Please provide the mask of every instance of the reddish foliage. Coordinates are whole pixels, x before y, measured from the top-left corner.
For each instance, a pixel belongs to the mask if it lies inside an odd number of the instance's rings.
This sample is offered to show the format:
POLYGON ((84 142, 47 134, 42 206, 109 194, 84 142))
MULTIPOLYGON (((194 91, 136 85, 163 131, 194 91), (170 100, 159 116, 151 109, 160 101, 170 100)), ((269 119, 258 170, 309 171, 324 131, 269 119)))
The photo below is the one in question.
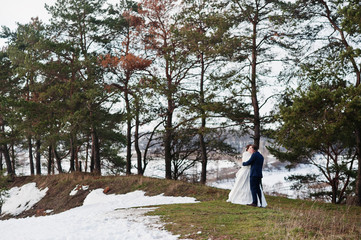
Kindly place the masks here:
POLYGON ((121 67, 123 70, 132 72, 136 70, 143 70, 150 66, 152 62, 151 60, 144 59, 140 57, 138 57, 133 54, 130 53, 122 57, 112 56, 109 54, 100 57, 100 62, 103 67, 112 68, 117 67, 121 67))
POLYGON ((99 61, 102 67, 103 66, 105 68, 110 68, 118 66, 118 65, 120 61, 120 59, 119 58, 115 56, 111 56, 110 54, 105 54, 107 55, 101 56, 99 57, 99 61))
POLYGON ((139 14, 143 15, 147 20, 147 25, 145 31, 147 32, 145 41, 147 49, 153 49, 158 51, 158 55, 162 55, 162 49, 167 48, 169 44, 169 40, 171 35, 171 25, 170 27, 172 12, 175 7, 176 0, 144 0, 139 4, 140 8, 139 14))
POLYGON ((125 56, 122 56, 121 59, 120 58, 122 68, 129 71, 139 70, 143 70, 150 66, 152 62, 151 60, 144 59, 136 56, 130 53, 125 56))

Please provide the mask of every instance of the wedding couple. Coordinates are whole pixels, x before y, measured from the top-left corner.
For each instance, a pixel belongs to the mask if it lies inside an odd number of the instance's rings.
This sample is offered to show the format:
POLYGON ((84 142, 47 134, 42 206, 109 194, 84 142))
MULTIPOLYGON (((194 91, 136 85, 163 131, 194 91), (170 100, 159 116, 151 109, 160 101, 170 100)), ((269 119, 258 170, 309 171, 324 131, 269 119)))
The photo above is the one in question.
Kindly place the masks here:
POLYGON ((243 167, 237 172, 236 177, 235 183, 230 193, 227 202, 238 204, 242 204, 257 207, 266 207, 267 203, 265 199, 261 185, 262 173, 262 168, 264 160, 263 156, 258 152, 258 146, 250 144, 246 146, 246 150, 242 156, 242 163, 243 167))

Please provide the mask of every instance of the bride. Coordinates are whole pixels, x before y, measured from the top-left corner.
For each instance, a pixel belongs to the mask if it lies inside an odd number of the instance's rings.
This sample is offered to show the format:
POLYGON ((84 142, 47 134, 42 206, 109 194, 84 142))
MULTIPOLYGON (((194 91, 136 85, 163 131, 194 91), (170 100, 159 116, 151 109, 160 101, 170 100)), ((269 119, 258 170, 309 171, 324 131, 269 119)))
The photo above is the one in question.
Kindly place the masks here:
MULTIPOLYGON (((236 174, 235 184, 229 194, 229 196, 227 202, 230 202, 236 204, 244 204, 242 205, 250 204, 252 201, 252 194, 250 188, 250 170, 251 166, 242 166, 241 168, 236 174)), ((251 145, 250 144, 246 146, 246 150, 242 155, 242 162, 244 162, 248 161, 252 154, 251 152, 248 152, 249 148, 251 145)), ((260 206, 260 202, 258 199, 258 206, 262 207, 266 207, 268 205, 267 204, 262 188, 261 189, 262 199, 261 204, 262 202, 262 206, 260 206)))

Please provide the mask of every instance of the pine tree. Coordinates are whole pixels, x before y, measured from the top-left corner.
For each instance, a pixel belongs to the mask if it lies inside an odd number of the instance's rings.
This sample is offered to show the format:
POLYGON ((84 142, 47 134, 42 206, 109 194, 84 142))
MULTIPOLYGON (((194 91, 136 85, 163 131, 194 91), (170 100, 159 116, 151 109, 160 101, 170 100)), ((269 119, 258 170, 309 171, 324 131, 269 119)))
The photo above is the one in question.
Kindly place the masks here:
POLYGON ((100 147, 98 129, 96 117, 103 100, 106 99, 104 89, 102 85, 102 74, 97 62, 97 55, 95 49, 100 48, 107 38, 102 36, 107 35, 104 15, 106 11, 103 0, 82 1, 78 0, 58 0, 54 6, 47 6, 47 10, 52 14, 51 25, 52 34, 57 42, 62 42, 67 49, 69 54, 62 59, 69 64, 65 78, 68 82, 69 97, 67 105, 69 111, 64 120, 70 123, 69 130, 70 156, 70 171, 79 170, 79 166, 76 162, 78 158, 78 150, 81 143, 78 139, 81 132, 85 130, 89 131, 92 143, 91 148, 91 157, 94 168, 94 172, 100 174, 101 170, 100 147))
MULTIPOLYGON (((213 71, 217 71, 221 65, 221 54, 223 51, 224 42, 222 38, 231 25, 227 25, 220 16, 208 11, 209 7, 206 2, 200 1, 185 1, 181 12, 178 17, 178 21, 181 26, 176 35, 179 39, 190 52, 189 61, 196 61, 193 71, 195 74, 187 81, 190 83, 184 92, 182 98, 182 106, 184 113, 182 117, 185 127, 190 128, 188 132, 183 130, 187 135, 192 132, 191 129, 196 130, 197 134, 193 137, 199 140, 199 144, 200 158, 202 166, 200 183, 206 184, 207 172, 208 152, 210 148, 209 144, 211 140, 211 129, 207 127, 207 121, 213 113, 212 109, 216 101, 210 85, 214 84, 210 76, 213 71), (198 123, 201 126, 197 127, 198 123)), ((183 136, 186 138, 191 136, 183 136)))
MULTIPOLYGON (((329 83, 334 83, 341 80, 344 82, 343 87, 353 85, 356 93, 360 85, 361 75, 360 58, 361 52, 358 44, 360 40, 360 32, 357 31, 359 24, 359 18, 354 18, 358 8, 354 1, 346 1, 344 4, 339 1, 330 1, 318 0, 316 1, 298 1, 290 5, 289 11, 292 18, 288 21, 298 25, 300 35, 296 36, 300 43, 304 45, 303 52, 298 52, 306 56, 301 60, 297 59, 298 66, 313 76, 313 81, 317 81, 324 80, 324 76, 329 77, 329 83), (318 75, 313 74, 318 71, 318 75), (317 67, 314 63, 318 63, 317 67)), ((350 120, 350 124, 354 126, 354 131, 355 145, 359 167, 357 177, 356 194, 358 198, 358 205, 361 205, 361 163, 361 137, 360 124, 354 114, 349 115, 350 120)), ((349 100, 354 103, 359 100, 359 96, 356 94, 349 100)), ((310 83, 301 82, 302 85, 310 83)), ((299 68, 293 67, 294 71, 299 68)))
POLYGON ((239 125, 241 131, 246 131, 250 130, 255 145, 260 145, 261 129, 265 127, 267 116, 261 116, 261 109, 267 102, 270 98, 262 98, 261 91, 272 85, 273 77, 273 69, 271 69, 271 63, 280 62, 282 57, 280 53, 282 48, 289 46, 282 43, 281 39, 283 32, 279 32, 279 25, 286 24, 280 20, 276 25, 275 20, 282 16, 281 6, 283 6, 283 1, 247 0, 225 0, 223 1, 213 1, 213 10, 217 12, 223 13, 224 18, 233 25, 224 36, 225 47, 223 55, 229 58, 231 65, 225 66, 226 70, 216 75, 220 80, 219 86, 222 86, 224 98, 224 115, 239 125))
POLYGON ((172 142, 174 138, 174 133, 175 129, 174 122, 174 115, 178 106, 180 87, 194 63, 187 61, 188 50, 183 48, 181 44, 174 38, 173 30, 177 28, 174 17, 177 1, 173 0, 144 0, 140 2, 140 15, 144 17, 147 28, 143 30, 147 37, 146 42, 148 50, 154 52, 154 64, 159 67, 150 72, 153 90, 162 96, 166 104, 162 114, 165 120, 164 133, 163 139, 165 160, 165 178, 172 179, 172 142))
MULTIPOLYGON (((127 137, 126 174, 131 175, 132 137, 132 130, 134 115, 134 107, 132 107, 134 100, 138 97, 135 88, 137 79, 135 76, 139 71, 144 70, 153 62, 141 56, 142 49, 140 44, 142 38, 140 29, 144 28, 144 22, 142 18, 136 15, 137 7, 135 3, 128 1, 123 6, 119 6, 119 10, 112 9, 112 12, 118 20, 113 20, 119 24, 113 24, 114 34, 110 49, 111 53, 101 57, 101 63, 111 74, 112 79, 114 79, 110 86, 117 88, 120 92, 125 103, 125 107, 127 127, 127 137), (118 28, 122 25, 121 29, 118 28)), ((134 143, 138 143, 138 138, 136 138, 134 143)), ((138 165, 140 164, 138 156, 138 165)), ((137 153, 139 156, 139 148, 137 153)), ((139 166, 138 170, 142 168, 139 166)))

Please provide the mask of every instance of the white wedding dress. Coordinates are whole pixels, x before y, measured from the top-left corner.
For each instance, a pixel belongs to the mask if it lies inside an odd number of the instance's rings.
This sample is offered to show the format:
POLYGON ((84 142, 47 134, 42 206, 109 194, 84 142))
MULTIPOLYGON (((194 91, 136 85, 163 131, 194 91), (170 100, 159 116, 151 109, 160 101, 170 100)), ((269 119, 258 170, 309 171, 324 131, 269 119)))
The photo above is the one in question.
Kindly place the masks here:
MULTIPOLYGON (((236 204, 242 204, 244 205, 252 203, 253 199, 252 198, 252 194, 250 188, 250 170, 251 166, 242 166, 241 168, 236 174, 235 184, 229 194, 229 196, 227 202, 230 202, 236 204)), ((248 152, 244 152, 242 156, 242 162, 248 161, 252 154, 248 152)), ((262 188, 261 189, 262 207, 266 207, 268 205, 267 204, 262 188)), ((258 198, 258 206, 261 206, 260 202, 258 198)))

